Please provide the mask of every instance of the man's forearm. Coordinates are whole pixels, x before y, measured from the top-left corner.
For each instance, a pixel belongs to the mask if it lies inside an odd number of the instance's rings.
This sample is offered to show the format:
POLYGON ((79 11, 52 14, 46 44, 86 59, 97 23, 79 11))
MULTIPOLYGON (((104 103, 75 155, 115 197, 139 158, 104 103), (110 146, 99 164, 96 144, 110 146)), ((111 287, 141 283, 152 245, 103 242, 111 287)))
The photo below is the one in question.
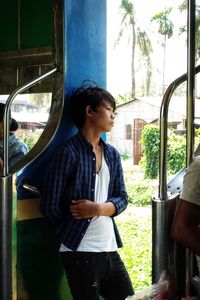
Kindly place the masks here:
POLYGON ((107 202, 102 204, 97 204, 97 215, 102 216, 111 216, 115 214, 116 210, 116 209, 115 205, 111 202, 107 202))
POLYGON ((177 210, 172 227, 172 234, 173 238, 177 240, 186 247, 196 254, 200 255, 200 230, 199 226, 200 222, 200 206, 191 203, 182 199, 181 199, 179 204, 177 210))
POLYGON ((82 219, 91 218, 97 216, 111 216, 115 214, 116 210, 115 206, 112 202, 108 202, 100 204, 86 199, 81 199, 83 200, 72 200, 72 204, 70 206, 70 211, 73 217, 77 219, 82 219))

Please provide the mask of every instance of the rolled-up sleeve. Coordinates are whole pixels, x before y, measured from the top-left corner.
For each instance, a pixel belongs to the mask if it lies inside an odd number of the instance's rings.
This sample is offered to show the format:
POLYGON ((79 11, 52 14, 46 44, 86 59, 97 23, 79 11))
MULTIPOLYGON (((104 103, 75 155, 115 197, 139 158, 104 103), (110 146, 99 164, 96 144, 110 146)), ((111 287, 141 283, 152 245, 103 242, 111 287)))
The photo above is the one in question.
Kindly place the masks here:
POLYGON ((183 189, 181 193, 180 197, 186 201, 190 202, 197 205, 200 205, 199 201, 200 197, 200 178, 199 174, 200 170, 200 157, 196 157, 188 168, 183 180, 183 189))
POLYGON ((111 179, 111 188, 110 186, 111 191, 108 199, 107 202, 111 202, 115 205, 116 209, 116 213, 113 215, 115 216, 119 214, 125 210, 128 204, 128 196, 126 190, 123 173, 123 171, 121 163, 120 156, 118 152, 115 153, 115 157, 114 164, 115 166, 113 174, 110 175, 115 177, 111 179))
POLYGON ((40 209, 42 214, 48 218, 51 223, 56 223, 62 216, 63 212, 62 205, 62 201, 64 194, 65 189, 67 182, 71 169, 73 162, 73 157, 69 154, 63 146, 56 154, 51 163, 49 164, 45 173, 43 192, 42 191, 40 209))

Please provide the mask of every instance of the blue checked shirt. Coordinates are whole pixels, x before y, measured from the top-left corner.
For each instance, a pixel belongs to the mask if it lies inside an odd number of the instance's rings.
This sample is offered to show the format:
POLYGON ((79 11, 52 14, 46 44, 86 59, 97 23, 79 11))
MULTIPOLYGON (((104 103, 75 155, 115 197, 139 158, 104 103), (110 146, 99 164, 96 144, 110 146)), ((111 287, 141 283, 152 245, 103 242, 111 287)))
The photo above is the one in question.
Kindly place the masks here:
MULTIPOLYGON (((8 138, 8 165, 10 166, 17 162, 19 160, 28 152, 28 148, 26 144, 23 141, 13 134, 10 134, 8 138)), ((3 140, 0 140, 0 158, 3 159, 3 140)))
MULTIPOLYGON (((45 177, 44 184, 44 188, 41 197, 41 212, 54 226, 59 241, 72 250, 76 250, 88 227, 91 219, 87 219, 77 220, 73 218, 69 211, 69 205, 72 199, 74 200, 87 199, 94 201, 94 195, 96 171, 96 158, 92 146, 83 136, 79 131, 78 133, 68 140, 66 144, 61 147, 48 167, 45 177)), ((101 142, 103 145, 105 159, 109 169, 110 177, 107 202, 112 202, 116 208, 115 216, 124 211, 128 204, 121 163, 118 151, 112 146, 105 143, 101 138, 101 142)), ((118 247, 122 247, 122 243, 113 216, 112 217, 118 247)))

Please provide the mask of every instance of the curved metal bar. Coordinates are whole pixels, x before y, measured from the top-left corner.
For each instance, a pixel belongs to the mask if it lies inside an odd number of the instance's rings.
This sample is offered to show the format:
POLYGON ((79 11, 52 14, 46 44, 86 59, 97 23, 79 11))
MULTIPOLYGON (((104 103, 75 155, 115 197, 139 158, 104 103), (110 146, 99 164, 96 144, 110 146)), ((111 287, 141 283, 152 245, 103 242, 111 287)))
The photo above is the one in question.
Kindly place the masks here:
POLYGON ((13 92, 8 98, 6 102, 5 107, 3 123, 3 130, 4 128, 3 137, 3 169, 2 176, 4 177, 8 175, 8 146, 9 126, 9 112, 12 102, 17 95, 23 92, 29 88, 33 86, 39 82, 45 79, 57 71, 59 69, 56 67, 51 70, 45 73, 29 82, 24 84, 13 91, 13 92))
POLYGON ((23 186, 25 189, 33 193, 34 195, 39 196, 40 196, 40 194, 39 190, 35 187, 27 183, 24 183, 23 186))
MULTIPOLYGON (((160 115, 160 174, 159 183, 160 181, 159 188, 159 197, 162 201, 167 199, 167 147, 167 128, 168 110, 169 104, 172 96, 176 88, 182 83, 187 80, 187 72, 172 82, 168 87, 165 93, 161 104, 160 115)), ((195 74, 199 73, 200 71, 200 65, 198 65, 195 69, 195 74)))
POLYGON ((46 78, 57 71, 57 66, 55 68, 49 71, 38 78, 34 79, 30 82, 23 85, 18 88, 9 96, 5 106, 4 116, 3 123, 4 128, 3 141, 3 175, 0 179, 0 200, 1 198, 0 207, 0 253, 1 257, 0 264, 0 275, 1 273, 0 282, 0 299, 5 300, 12 300, 12 213, 13 215, 12 208, 12 175, 8 175, 8 145, 9 123, 9 110, 12 102, 17 95, 22 92, 26 90, 40 81, 46 78))

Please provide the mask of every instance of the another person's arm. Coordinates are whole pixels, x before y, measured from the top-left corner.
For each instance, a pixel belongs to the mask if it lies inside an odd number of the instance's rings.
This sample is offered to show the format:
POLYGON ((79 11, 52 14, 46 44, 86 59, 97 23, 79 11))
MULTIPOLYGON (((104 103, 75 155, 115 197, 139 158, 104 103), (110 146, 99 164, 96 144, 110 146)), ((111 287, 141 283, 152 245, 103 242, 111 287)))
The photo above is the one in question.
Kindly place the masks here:
POLYGON ((181 198, 178 206, 172 226, 171 232, 173 238, 177 240, 186 247, 196 254, 200 255, 200 226, 199 228, 200 220, 200 157, 196 157, 193 161, 189 167, 184 177, 183 184, 183 190, 180 197, 181 198))
POLYGON ((11 138, 9 150, 9 159, 8 163, 10 167, 11 166, 13 165, 22 158, 28 153, 28 147, 24 142, 14 135, 12 135, 11 138))
POLYGON ((177 240, 186 247, 190 249, 194 254, 200 255, 200 226, 199 228, 200 220, 200 206, 197 205, 189 202, 182 199, 180 199, 180 202, 178 206, 174 221, 172 227, 172 237, 177 240))

